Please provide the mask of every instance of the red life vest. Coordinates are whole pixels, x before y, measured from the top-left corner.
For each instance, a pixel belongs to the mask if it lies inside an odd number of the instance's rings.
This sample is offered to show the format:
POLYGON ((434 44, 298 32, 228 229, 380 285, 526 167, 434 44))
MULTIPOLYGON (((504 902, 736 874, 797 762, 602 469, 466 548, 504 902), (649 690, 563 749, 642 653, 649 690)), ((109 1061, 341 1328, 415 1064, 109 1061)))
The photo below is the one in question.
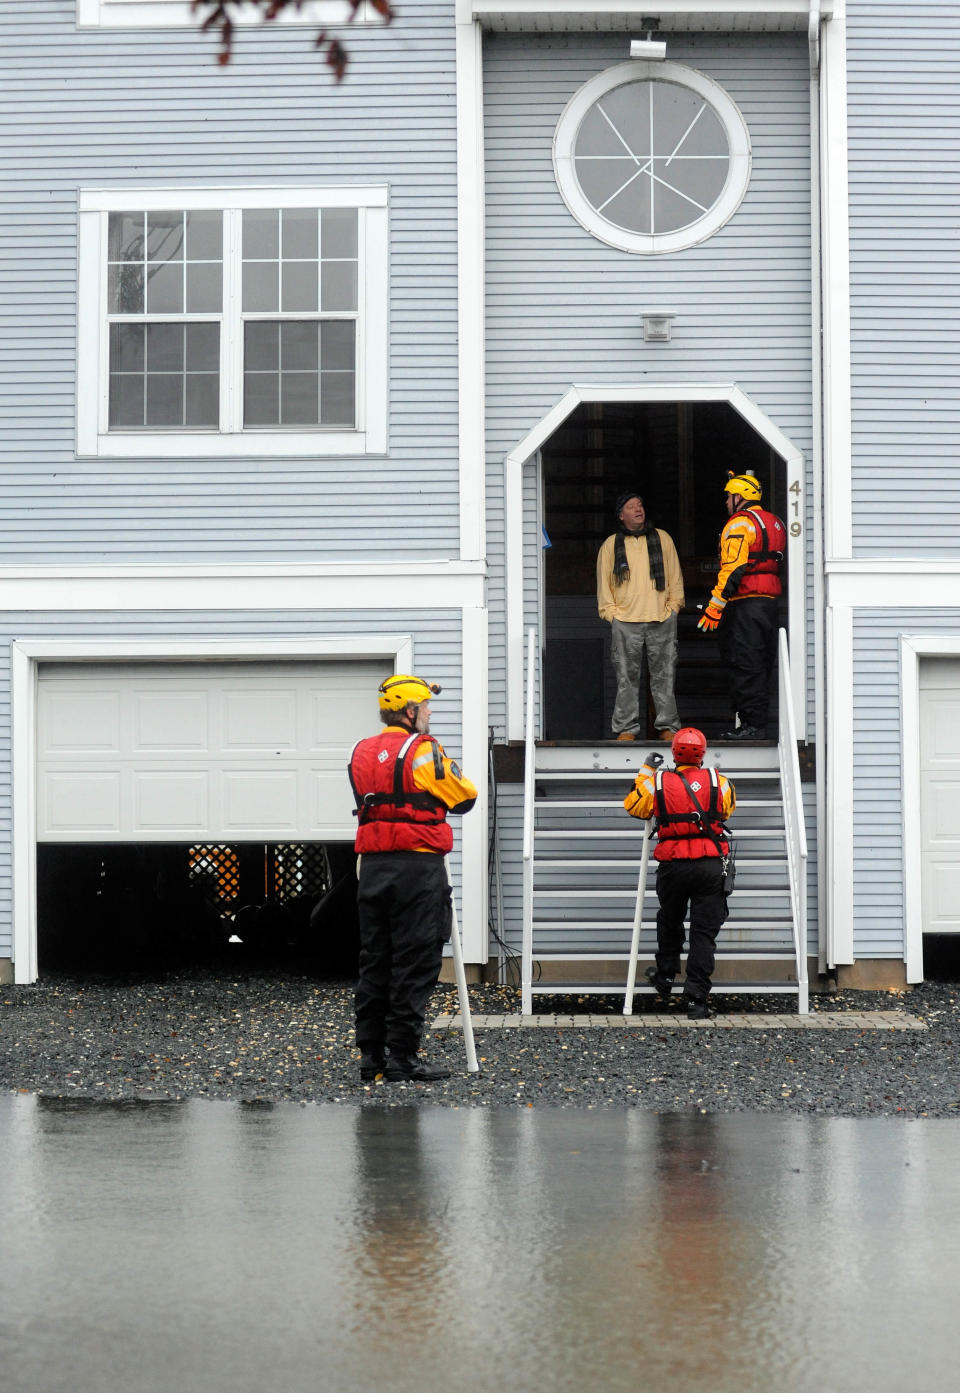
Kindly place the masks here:
POLYGON ((425 744, 431 745, 435 762, 443 761, 436 742, 432 736, 385 729, 382 733, 360 741, 353 751, 348 770, 357 806, 358 828, 354 849, 361 854, 379 852, 419 850, 445 854, 451 850, 453 843, 452 830, 446 821, 447 806, 432 794, 418 790, 414 783, 412 767, 416 751, 425 744))
POLYGON ((775 514, 757 507, 743 508, 733 516, 748 515, 755 524, 755 536, 749 547, 749 560, 741 576, 734 600, 749 595, 776 596, 782 594, 782 584, 779 575, 787 541, 785 525, 775 514))
POLYGON ((719 778, 716 769, 684 769, 685 780, 702 812, 697 813, 684 782, 676 771, 657 770, 655 781, 655 800, 658 843, 654 853, 655 861, 665 861, 718 857, 721 853, 714 841, 702 831, 705 822, 719 841, 724 856, 730 852, 726 829, 722 820, 719 778))

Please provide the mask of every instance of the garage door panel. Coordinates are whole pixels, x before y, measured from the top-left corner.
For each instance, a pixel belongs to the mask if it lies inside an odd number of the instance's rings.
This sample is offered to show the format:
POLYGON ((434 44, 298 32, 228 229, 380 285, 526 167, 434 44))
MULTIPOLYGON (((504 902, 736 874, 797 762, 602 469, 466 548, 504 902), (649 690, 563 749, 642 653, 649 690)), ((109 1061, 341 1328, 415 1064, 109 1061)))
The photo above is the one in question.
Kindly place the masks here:
POLYGON ((41 688, 39 700, 38 723, 42 738, 40 749, 41 759, 47 751, 63 756, 90 753, 119 755, 121 748, 121 706, 119 694, 69 690, 45 691, 41 688))
POLYGON ((59 833, 117 834, 122 826, 121 774, 119 770, 99 773, 84 769, 45 774, 38 784, 38 813, 41 829, 54 836, 59 833))
POLYGON ((134 805, 132 822, 145 831, 173 833, 188 831, 192 834, 202 833, 210 824, 210 774, 200 770, 185 771, 168 770, 152 772, 135 771, 132 778, 134 805))
POLYGON ((931 921, 936 924, 936 932, 960 932, 960 859, 942 860, 927 856, 923 861, 931 921))
POLYGON ((38 707, 38 838, 44 841, 314 840, 353 836, 352 798, 345 770, 354 743, 377 727, 376 686, 390 671, 387 662, 338 660, 274 663, 109 664, 40 666, 38 707))
POLYGON ((960 849, 960 779, 940 777, 934 774, 928 774, 921 802, 921 810, 927 845, 932 846, 947 841, 955 841, 960 849))
POLYGON ((298 750, 297 692, 291 689, 259 688, 251 691, 229 690, 223 695, 223 731, 221 739, 221 748, 224 754, 239 752, 246 754, 254 750, 271 751, 294 751, 298 750))
POLYGON ((288 833, 294 833, 299 825, 298 806, 298 780, 296 772, 250 770, 224 773, 222 777, 223 799, 222 823, 224 834, 233 831, 249 834, 258 833, 265 827, 288 833))
POLYGON ((129 695, 133 716, 132 751, 138 753, 189 751, 206 754, 209 750, 209 716, 207 694, 201 691, 159 691, 135 692, 129 695))
POLYGON ((934 765, 951 764, 960 764, 960 696, 946 692, 927 693, 927 716, 921 739, 921 760, 934 765))

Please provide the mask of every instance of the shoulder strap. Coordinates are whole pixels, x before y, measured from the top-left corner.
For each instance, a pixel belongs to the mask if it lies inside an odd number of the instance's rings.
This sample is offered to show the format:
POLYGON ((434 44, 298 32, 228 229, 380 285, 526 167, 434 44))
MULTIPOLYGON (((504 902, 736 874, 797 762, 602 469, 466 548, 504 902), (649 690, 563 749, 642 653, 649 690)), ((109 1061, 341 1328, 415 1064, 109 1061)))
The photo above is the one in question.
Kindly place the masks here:
POLYGON ((716 772, 711 768, 709 772, 711 779, 711 795, 710 806, 706 810, 701 807, 684 775, 680 770, 676 771, 686 790, 690 799, 696 810, 699 829, 713 842, 722 859, 727 854, 723 852, 720 840, 710 825, 710 814, 714 815, 715 819, 723 825, 719 813, 719 782, 716 776, 716 772))

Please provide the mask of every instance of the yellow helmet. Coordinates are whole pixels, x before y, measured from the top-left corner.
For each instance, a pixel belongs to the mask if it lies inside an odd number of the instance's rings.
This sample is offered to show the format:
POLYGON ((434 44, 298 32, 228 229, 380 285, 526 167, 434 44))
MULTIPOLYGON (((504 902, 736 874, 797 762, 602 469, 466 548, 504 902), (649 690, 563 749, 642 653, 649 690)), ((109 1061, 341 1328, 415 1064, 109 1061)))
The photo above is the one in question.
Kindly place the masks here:
POLYGON ((724 491, 733 495, 738 495, 751 502, 759 502, 762 498, 762 490, 759 481, 751 474, 743 474, 735 475, 730 472, 724 491))
POLYGON ((432 695, 438 695, 442 688, 437 684, 431 684, 416 676, 398 674, 383 680, 378 689, 378 698, 379 706, 382 711, 399 711, 411 704, 418 705, 429 700, 432 695))

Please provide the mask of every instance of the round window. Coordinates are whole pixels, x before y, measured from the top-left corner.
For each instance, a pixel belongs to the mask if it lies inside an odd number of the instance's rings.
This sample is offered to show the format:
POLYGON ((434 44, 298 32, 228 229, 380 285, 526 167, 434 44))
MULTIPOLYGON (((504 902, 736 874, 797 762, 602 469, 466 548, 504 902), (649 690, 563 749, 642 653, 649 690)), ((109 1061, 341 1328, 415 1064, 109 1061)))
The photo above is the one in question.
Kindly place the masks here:
POLYGON ((751 157, 748 131, 738 107, 719 86, 703 74, 679 64, 630 61, 599 74, 576 93, 560 118, 553 145, 557 184, 570 211, 587 230, 610 245, 637 253, 663 253, 694 245, 718 230, 736 211, 749 183, 751 157))

